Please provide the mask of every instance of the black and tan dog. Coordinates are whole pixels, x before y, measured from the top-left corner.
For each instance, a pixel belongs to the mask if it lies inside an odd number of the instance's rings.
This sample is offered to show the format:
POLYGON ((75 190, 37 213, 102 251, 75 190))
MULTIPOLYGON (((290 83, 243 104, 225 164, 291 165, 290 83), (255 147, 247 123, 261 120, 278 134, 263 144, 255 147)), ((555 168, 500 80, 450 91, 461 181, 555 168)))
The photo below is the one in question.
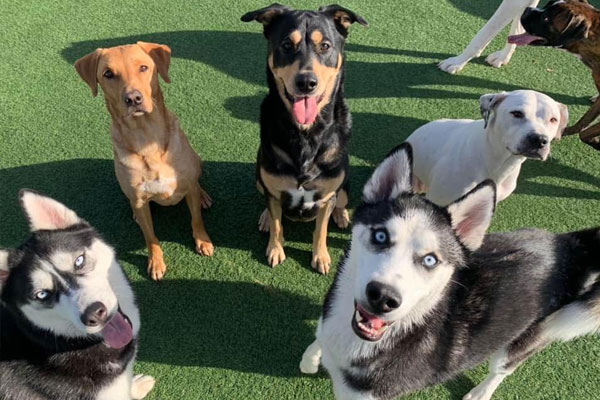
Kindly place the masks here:
MULTIPOLYGON (((526 33, 509 37, 509 42, 520 45, 544 46, 561 48, 578 56, 585 65, 591 69, 596 86, 600 92, 600 11, 589 4, 587 0, 552 0, 543 8, 527 8, 522 16, 521 21, 526 33)), ((563 136, 579 133, 581 140, 600 151, 600 124, 591 125, 600 114, 600 102, 597 97, 593 105, 577 123, 564 131, 563 136)))
POLYGON ((294 220, 306 221, 316 219, 316 227, 313 237, 312 267, 324 275, 329 271, 331 262, 326 243, 328 221, 331 215, 339 228, 346 228, 350 222, 346 207, 348 201, 347 186, 349 164, 347 146, 351 131, 351 120, 349 110, 344 98, 344 46, 350 25, 355 22, 367 26, 367 22, 353 12, 336 5, 321 7, 317 12, 296 10, 277 4, 245 14, 241 19, 245 22, 258 21, 264 25, 264 34, 268 41, 267 75, 269 91, 261 106, 261 142, 257 158, 257 188, 266 197, 267 207, 259 221, 260 231, 271 231, 266 255, 272 268, 284 261, 282 215, 294 220))

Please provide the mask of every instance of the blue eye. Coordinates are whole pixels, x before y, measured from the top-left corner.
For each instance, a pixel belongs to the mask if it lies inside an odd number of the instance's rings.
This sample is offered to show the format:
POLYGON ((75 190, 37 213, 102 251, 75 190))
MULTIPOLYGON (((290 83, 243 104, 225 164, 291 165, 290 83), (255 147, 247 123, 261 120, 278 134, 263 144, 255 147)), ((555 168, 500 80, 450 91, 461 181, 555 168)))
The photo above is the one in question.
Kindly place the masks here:
POLYGON ((82 268, 85 264, 85 257, 82 253, 82 255, 78 256, 75 261, 74 264, 75 269, 77 270, 82 268))
POLYGON ((40 301, 44 301, 48 299, 50 295, 50 292, 46 290, 42 290, 35 293, 35 298, 40 301))
POLYGON ((382 245, 387 244, 389 237, 387 231, 384 229, 378 229, 372 232, 372 239, 374 243, 382 245))
POLYGON ((439 262, 437 258, 434 254, 429 254, 424 257, 423 256, 422 263, 423 265, 428 268, 434 268, 438 263, 439 262))

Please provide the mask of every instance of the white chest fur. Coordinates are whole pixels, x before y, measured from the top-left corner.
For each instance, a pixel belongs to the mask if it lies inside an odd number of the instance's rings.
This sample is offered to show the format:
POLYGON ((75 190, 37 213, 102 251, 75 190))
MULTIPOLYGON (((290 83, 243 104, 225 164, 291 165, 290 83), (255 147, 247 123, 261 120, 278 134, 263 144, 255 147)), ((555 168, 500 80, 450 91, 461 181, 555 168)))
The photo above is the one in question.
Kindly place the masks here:
POLYGON ((298 189, 293 189, 285 191, 290 195, 292 200, 291 203, 291 208, 301 207, 305 209, 312 209, 317 203, 315 199, 316 190, 306 190, 301 187, 298 189))

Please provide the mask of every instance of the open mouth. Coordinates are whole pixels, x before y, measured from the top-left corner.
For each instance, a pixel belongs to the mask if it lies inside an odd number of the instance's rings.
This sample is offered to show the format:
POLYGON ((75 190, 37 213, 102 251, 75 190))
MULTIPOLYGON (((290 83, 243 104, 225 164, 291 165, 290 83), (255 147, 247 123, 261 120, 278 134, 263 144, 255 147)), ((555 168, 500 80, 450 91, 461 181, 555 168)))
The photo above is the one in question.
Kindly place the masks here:
POLYGON ((516 46, 537 45, 543 45, 547 43, 547 41, 545 38, 527 33, 516 35, 512 35, 508 37, 508 43, 518 45, 516 46))
POLYGON ((392 323, 387 322, 368 312, 355 301, 355 310, 352 321, 352 327, 357 336, 364 340, 374 342, 379 341, 385 332, 392 323))
POLYGON ((324 95, 316 96, 292 96, 284 85, 284 90, 286 98, 292 105, 293 116, 296 122, 301 125, 312 125, 316 119, 318 111, 318 105, 322 102, 324 95))
POLYGON ((139 109, 136 108, 136 109, 131 110, 129 114, 135 117, 139 117, 144 115, 148 113, 145 110, 139 109))
POLYGON ((132 324, 129 318, 123 313, 119 307, 117 311, 111 319, 106 324, 100 333, 104 340, 104 343, 107 347, 115 349, 121 349, 130 343, 133 338, 133 331, 132 324))

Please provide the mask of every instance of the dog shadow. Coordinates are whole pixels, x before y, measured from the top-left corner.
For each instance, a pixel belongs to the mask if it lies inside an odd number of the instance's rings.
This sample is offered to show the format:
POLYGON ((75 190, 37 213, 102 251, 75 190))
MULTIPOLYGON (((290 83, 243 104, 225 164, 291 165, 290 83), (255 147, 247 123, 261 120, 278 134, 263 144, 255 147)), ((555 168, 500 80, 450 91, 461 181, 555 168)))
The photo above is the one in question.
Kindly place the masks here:
MULTIPOLYGON (((487 20, 491 17, 500 4, 500 2, 476 2, 472 0, 449 0, 450 3, 456 8, 461 11, 487 20)), ((472 36, 476 35, 474 32, 472 36)))

